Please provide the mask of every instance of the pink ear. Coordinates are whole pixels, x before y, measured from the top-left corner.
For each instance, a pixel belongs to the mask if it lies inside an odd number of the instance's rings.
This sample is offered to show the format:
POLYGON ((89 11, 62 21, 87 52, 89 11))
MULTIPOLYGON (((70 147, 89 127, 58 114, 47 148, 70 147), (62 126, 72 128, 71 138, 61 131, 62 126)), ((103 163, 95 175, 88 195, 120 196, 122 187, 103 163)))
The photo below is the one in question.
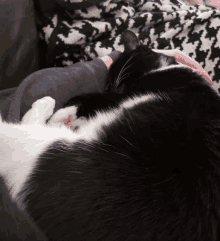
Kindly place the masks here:
POLYGON ((155 52, 162 53, 171 56, 175 57, 176 61, 179 63, 186 65, 190 67, 196 72, 204 77, 204 79, 210 83, 210 84, 214 84, 211 78, 208 74, 197 61, 194 60, 183 52, 179 50, 175 49, 169 50, 161 50, 151 49, 155 52))

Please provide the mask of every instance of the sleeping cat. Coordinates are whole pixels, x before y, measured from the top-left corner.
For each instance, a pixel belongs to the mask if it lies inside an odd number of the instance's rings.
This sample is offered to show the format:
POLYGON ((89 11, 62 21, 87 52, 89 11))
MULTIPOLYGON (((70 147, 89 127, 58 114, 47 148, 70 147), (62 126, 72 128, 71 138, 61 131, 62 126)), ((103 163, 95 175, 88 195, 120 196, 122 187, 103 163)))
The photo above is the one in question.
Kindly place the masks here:
MULTIPOLYGON (((11 205, 16 203, 16 208, 28 214, 48 240, 55 241, 123 241, 217 241, 220 237, 220 153, 219 149, 220 137, 220 99, 218 95, 202 77, 188 67, 178 64, 175 58, 158 53, 141 44, 135 34, 128 30, 123 33, 122 39, 126 49, 112 65, 109 71, 109 80, 108 93, 87 95, 70 99, 59 112, 53 113, 55 102, 51 97, 45 97, 35 102, 19 124, 12 124, 1 121, 0 146, 0 166, 1 174, 10 189, 11 200, 6 201, 11 205), (75 125, 72 129, 61 123, 60 119, 66 119, 69 115, 75 125)), ((15 232, 9 224, 6 228, 0 227, 0 240, 12 240, 6 236, 2 236, 5 228, 11 233, 15 232)), ((26 229, 21 225, 24 219, 14 218, 18 230, 25 235, 26 229)), ((4 222, 2 215, 1 209, 0 222, 4 222)), ((36 237, 29 240, 42 240, 36 237)), ((8 215, 13 217, 13 210, 8 215)), ((23 238, 13 240, 27 240, 23 238)))

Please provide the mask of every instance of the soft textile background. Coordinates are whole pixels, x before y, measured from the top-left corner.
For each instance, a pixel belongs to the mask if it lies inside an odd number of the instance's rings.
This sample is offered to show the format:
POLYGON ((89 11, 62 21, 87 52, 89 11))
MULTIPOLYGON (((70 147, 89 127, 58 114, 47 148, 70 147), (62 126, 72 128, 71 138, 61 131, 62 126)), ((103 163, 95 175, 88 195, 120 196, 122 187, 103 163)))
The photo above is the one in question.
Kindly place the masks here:
POLYGON ((35 71, 39 70, 40 66, 39 59, 38 38, 37 36, 36 25, 34 17, 34 10, 33 1, 27 0, 0 0, 0 68, 0 90, 15 87, 19 85, 24 79, 26 77, 35 71))

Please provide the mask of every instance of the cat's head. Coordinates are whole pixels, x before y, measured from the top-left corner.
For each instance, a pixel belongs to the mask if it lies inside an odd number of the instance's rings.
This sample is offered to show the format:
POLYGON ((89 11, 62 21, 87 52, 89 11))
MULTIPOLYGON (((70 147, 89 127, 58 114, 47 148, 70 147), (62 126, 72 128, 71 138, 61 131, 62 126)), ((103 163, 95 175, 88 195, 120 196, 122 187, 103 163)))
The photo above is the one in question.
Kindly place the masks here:
POLYGON ((141 43, 136 35, 131 31, 125 30, 122 35, 122 41, 124 45, 124 51, 121 55, 112 65, 109 70, 108 91, 118 93, 126 92, 126 93, 130 92, 135 91, 137 85, 137 81, 148 73, 155 70, 171 65, 178 64, 175 58, 164 54, 154 52, 150 48, 146 46, 141 43))

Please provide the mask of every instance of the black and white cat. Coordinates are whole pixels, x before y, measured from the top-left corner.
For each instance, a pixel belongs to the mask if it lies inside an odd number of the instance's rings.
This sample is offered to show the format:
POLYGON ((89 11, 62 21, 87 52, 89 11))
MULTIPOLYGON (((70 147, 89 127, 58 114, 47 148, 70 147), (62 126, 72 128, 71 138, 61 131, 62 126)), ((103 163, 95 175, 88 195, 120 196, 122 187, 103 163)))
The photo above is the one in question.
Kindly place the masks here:
POLYGON ((0 223, 4 223, 8 215, 12 219, 4 226, 0 226, 0 240, 4 240, 99 241, 217 241, 220 237, 220 101, 219 96, 202 77, 189 68, 176 62, 175 58, 158 53, 140 44, 138 38, 131 31, 125 31, 123 35, 125 50, 119 58, 110 68, 108 94, 95 94, 74 98, 64 105, 64 108, 53 114, 55 102, 51 97, 45 97, 35 102, 19 124, 12 124, 0 121, 0 171, 3 178, 1 196, 5 201, 1 203, 0 223), (57 121, 70 115, 74 118, 77 128, 73 130, 57 121), (45 239, 37 237, 28 238, 29 233, 33 234, 45 235, 45 239), (10 188, 10 198, 7 191, 6 185, 10 188), (19 218, 13 213, 21 212, 19 218), (7 234, 15 235, 13 240, 7 234), (24 224, 31 224, 26 229, 24 224), (27 212, 33 222, 28 219, 27 212), (17 225, 17 229, 9 225, 17 225), (15 230, 23 235, 15 234, 15 230), (34 225, 39 227, 37 232, 34 225), (4 210, 8 210, 5 217, 4 210))

